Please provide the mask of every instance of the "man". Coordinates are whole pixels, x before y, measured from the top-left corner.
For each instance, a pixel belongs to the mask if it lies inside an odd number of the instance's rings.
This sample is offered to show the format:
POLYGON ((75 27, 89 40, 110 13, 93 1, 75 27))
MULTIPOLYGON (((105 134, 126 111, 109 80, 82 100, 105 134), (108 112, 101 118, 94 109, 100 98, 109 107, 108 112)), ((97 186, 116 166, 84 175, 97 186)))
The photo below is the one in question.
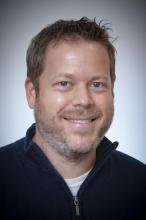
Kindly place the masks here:
POLYGON ((87 18, 83 18, 76 21, 72 20, 66 21, 60 20, 51 25, 46 27, 38 34, 33 39, 27 51, 27 78, 25 82, 26 94, 28 102, 30 108, 34 109, 35 123, 27 131, 26 137, 10 145, 0 149, 0 211, 1 219, 23 219, 27 220, 31 219, 40 220, 51 219, 59 220, 82 219, 86 220, 97 219, 101 220, 136 219, 145 219, 146 205, 146 166, 140 162, 116 150, 117 142, 112 143, 104 136, 111 124, 114 112, 114 104, 115 60, 115 49, 111 42, 106 26, 99 24, 87 18))

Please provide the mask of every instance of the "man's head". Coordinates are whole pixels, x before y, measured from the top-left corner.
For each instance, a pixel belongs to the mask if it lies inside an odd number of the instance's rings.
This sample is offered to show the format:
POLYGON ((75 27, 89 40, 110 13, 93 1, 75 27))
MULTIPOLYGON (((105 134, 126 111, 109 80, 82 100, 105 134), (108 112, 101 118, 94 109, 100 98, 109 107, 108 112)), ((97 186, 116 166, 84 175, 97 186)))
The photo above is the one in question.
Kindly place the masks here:
POLYGON ((115 78, 115 53, 114 48, 110 42, 107 31, 104 26, 100 26, 87 19, 83 18, 78 21, 59 21, 41 31, 33 40, 28 50, 27 60, 28 66, 28 76, 26 82, 26 89, 29 106, 34 109, 36 124, 36 133, 38 144, 46 144, 61 155, 67 158, 74 159, 83 155, 88 155, 99 143, 110 126, 112 119, 114 110, 113 105, 113 86, 115 78))
POLYGON ((47 26, 43 29, 33 38, 29 47, 27 51, 27 75, 31 80, 35 86, 37 93, 39 89, 39 78, 43 71, 44 65, 45 56, 48 45, 54 45, 58 44, 61 40, 73 42, 83 39, 84 40, 94 42, 99 42, 106 47, 109 56, 110 62, 110 73, 112 84, 114 87, 115 75, 115 49, 111 42, 110 41, 110 37, 108 33, 109 29, 106 25, 102 25, 101 21, 98 25, 95 20, 95 19, 92 21, 85 17, 84 17, 79 20, 59 20, 56 22, 52 24, 47 26))

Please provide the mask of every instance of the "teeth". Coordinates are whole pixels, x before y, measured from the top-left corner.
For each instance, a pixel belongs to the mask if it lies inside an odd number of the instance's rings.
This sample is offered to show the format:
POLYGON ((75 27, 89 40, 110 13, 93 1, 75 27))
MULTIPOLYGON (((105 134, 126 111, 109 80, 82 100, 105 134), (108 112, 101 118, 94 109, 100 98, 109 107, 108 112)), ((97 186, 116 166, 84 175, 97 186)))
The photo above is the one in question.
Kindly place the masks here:
POLYGON ((91 120, 86 119, 88 120, 74 120, 76 119, 73 120, 69 119, 69 121, 71 121, 73 123, 85 124, 91 122, 91 120))

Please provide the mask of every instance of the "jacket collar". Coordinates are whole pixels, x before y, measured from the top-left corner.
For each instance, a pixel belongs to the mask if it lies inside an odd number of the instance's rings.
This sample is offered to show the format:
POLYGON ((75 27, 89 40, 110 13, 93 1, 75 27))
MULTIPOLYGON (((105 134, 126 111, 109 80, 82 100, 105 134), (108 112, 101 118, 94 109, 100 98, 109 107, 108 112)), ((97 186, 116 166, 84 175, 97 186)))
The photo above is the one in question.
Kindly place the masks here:
MULTIPOLYGON (((37 144, 33 142, 33 137, 35 134, 35 124, 31 124, 33 125, 28 129, 26 134, 24 146, 24 150, 30 158, 31 157, 36 162, 42 166, 43 166, 44 163, 45 167, 47 164, 47 170, 48 168, 48 162, 49 162, 47 158, 41 149, 37 144)), ((95 166, 99 168, 99 167, 103 166, 102 165, 105 161, 117 147, 118 146, 118 142, 116 142, 112 143, 108 138, 104 137, 97 148, 96 153, 96 159, 95 166)))

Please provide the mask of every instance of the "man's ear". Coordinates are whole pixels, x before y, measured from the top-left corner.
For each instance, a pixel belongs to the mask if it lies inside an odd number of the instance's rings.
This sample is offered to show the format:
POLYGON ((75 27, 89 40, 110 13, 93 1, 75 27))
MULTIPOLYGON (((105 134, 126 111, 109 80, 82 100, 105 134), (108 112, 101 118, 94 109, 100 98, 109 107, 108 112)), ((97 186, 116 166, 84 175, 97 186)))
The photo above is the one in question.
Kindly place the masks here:
POLYGON ((28 78, 26 78, 25 83, 25 88, 27 101, 30 108, 34 109, 36 98, 36 93, 34 85, 30 79, 28 78))

